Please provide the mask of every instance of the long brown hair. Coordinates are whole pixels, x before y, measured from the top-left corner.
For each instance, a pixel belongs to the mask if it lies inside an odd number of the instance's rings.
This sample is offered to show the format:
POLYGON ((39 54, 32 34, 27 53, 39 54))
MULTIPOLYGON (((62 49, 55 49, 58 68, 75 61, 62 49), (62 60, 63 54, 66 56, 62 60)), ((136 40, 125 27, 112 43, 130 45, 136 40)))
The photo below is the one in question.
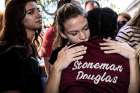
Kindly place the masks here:
POLYGON ((57 10, 55 24, 56 22, 56 28, 57 32, 55 41, 54 42, 54 46, 56 47, 60 47, 66 45, 66 44, 68 40, 61 37, 60 32, 63 33, 64 33, 65 28, 64 27, 64 22, 69 19, 76 17, 79 15, 85 16, 86 17, 87 16, 86 13, 82 8, 82 7, 79 6, 74 4, 68 3, 67 3, 62 6, 57 10))
POLYGON ((0 41, 2 42, 6 42, 6 45, 7 43, 9 47, 17 45, 19 46, 23 46, 25 49, 25 54, 28 53, 29 47, 29 40, 27 38, 27 34, 25 30, 25 28, 22 21, 23 21, 24 18, 26 13, 25 8, 26 4, 31 1, 37 2, 35 1, 37 0, 11 0, 7 5, 6 7, 4 19, 4 29, 1 31, 0 36, 0 41))
POLYGON ((4 14, 1 10, 0 13, 0 32, 2 30, 3 26, 3 20, 4 22, 3 18, 4 14))

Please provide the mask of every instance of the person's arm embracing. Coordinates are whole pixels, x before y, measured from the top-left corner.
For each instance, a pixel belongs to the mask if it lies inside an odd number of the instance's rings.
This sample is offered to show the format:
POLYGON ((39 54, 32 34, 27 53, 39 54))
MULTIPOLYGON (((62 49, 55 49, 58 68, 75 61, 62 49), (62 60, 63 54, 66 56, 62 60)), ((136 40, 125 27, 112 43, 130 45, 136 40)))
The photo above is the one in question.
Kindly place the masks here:
POLYGON ((108 54, 113 53, 117 53, 123 56, 124 56, 124 57, 129 59, 130 69, 130 81, 129 86, 128 93, 139 93, 139 81, 140 77, 139 64, 136 59, 136 56, 135 49, 134 49, 128 45, 128 44, 124 42, 120 42, 107 39, 105 39, 103 40, 107 42, 101 43, 100 42, 101 50, 104 50, 104 53, 108 54))
POLYGON ((52 67, 49 77, 46 87, 45 93, 59 93, 59 86, 61 78, 61 74, 63 70, 69 66, 73 61, 79 60, 83 58, 83 54, 87 53, 86 52, 86 50, 87 48, 83 46, 77 46, 73 47, 71 46, 67 46, 63 48, 62 48, 60 52, 59 52, 56 60, 52 67))
POLYGON ((130 81, 128 93, 139 93, 139 81, 140 77, 139 72, 140 74, 139 69, 139 65, 137 61, 136 60, 135 56, 133 56, 129 58, 130 70, 130 81))

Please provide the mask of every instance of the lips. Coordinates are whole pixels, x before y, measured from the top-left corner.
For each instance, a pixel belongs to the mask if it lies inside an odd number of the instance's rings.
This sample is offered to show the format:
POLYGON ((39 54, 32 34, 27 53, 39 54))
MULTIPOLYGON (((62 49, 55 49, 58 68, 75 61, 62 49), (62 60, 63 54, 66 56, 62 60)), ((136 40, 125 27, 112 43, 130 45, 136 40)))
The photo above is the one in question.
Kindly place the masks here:
POLYGON ((37 20, 36 23, 42 23, 42 18, 41 20, 37 20))

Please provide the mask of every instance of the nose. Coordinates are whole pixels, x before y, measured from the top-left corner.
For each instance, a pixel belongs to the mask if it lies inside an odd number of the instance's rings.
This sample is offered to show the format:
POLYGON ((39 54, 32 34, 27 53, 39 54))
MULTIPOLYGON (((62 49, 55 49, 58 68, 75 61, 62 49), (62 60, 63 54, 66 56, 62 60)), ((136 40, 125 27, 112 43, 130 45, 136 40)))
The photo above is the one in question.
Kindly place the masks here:
POLYGON ((79 36, 80 41, 81 40, 85 40, 86 38, 86 33, 84 31, 80 31, 79 36))

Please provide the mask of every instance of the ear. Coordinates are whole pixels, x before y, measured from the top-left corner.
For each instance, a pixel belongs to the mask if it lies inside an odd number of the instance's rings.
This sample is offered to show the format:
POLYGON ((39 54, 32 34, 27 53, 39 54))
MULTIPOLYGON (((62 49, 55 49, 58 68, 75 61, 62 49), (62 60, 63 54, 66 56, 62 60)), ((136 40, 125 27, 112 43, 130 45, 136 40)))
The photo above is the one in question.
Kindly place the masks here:
POLYGON ((62 38, 67 39, 67 37, 64 33, 60 32, 61 37, 64 37, 62 38))

